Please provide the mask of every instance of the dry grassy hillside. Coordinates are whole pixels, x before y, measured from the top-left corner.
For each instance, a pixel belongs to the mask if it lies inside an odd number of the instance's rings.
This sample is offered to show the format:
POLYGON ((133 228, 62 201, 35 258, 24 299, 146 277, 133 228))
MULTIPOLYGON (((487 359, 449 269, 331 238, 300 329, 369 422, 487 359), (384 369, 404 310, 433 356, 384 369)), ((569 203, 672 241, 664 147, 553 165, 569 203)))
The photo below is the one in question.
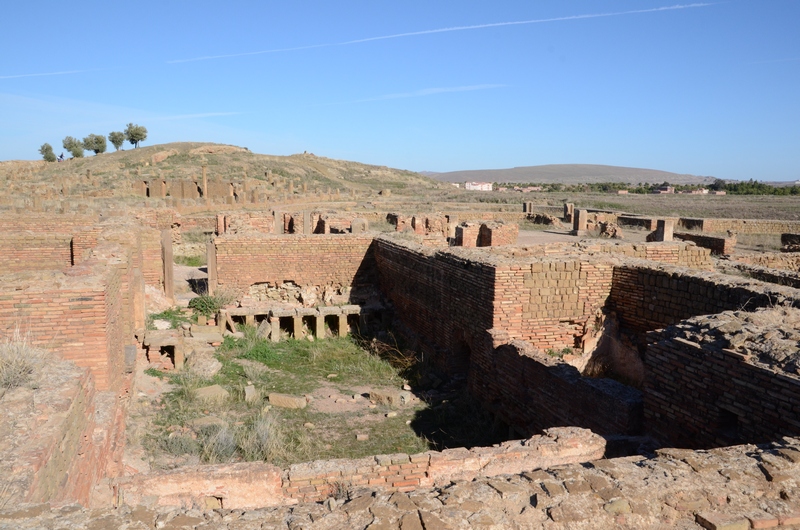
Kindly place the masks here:
POLYGON ((385 167, 331 159, 308 154, 277 156, 257 154, 240 147, 207 143, 180 142, 87 156, 83 158, 51 163, 40 161, 12 161, 0 162, 0 181, 13 180, 22 183, 47 183, 65 180, 78 185, 88 169, 106 191, 103 195, 119 195, 129 188, 129 181, 139 177, 143 179, 158 177, 166 179, 199 177, 202 165, 207 165, 208 178, 248 178, 263 179, 266 171, 270 170, 275 174, 307 183, 309 189, 334 188, 364 190, 391 190, 402 194, 445 186, 417 173, 385 167))

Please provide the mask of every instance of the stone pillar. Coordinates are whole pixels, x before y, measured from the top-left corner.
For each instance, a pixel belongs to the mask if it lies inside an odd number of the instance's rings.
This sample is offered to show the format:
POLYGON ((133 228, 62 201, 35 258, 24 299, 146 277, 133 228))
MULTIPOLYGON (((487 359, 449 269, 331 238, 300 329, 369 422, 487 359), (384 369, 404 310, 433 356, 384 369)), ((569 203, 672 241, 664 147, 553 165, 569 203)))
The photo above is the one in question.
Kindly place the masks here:
POLYGON ((352 220, 351 225, 351 233, 356 234, 361 234, 365 233, 368 229, 368 224, 367 219, 357 218, 352 220))
POLYGON ((563 215, 565 222, 573 222, 574 208, 574 204, 570 203, 565 203, 564 206, 564 211, 563 215))
POLYGON ((280 318, 276 316, 270 316, 269 321, 271 328, 270 338, 272 342, 279 342, 280 332, 280 318))
POLYGON ((217 274, 216 251, 215 246, 213 241, 209 241, 206 245, 208 278, 207 289, 209 295, 213 295, 215 293, 217 286, 217 274))
POLYGON ((325 338, 325 315, 317 311, 315 315, 315 339, 321 339, 325 338))
POLYGON ((288 192, 290 195, 294 193, 294 182, 292 179, 289 183, 288 192))
POLYGON ((670 219, 658 219, 657 222, 655 241, 661 242, 666 241, 673 241, 674 224, 674 220, 670 219))
POLYGON ((292 317, 293 323, 293 331, 294 339, 297 340, 304 338, 303 325, 303 319, 301 315, 296 315, 292 317))
POLYGON ((309 235, 312 233, 311 226, 311 216, 310 211, 306 210, 302 211, 303 217, 303 235, 309 235))
POLYGON ((279 234, 285 234, 284 227, 284 218, 283 213, 276 210, 273 215, 274 215, 273 225, 274 229, 273 228, 274 233, 279 234))
POLYGON ((305 194, 306 194, 308 189, 308 185, 307 182, 303 182, 302 185, 302 193, 305 194))
POLYGON ((458 215, 448 215, 447 218, 448 218, 447 237, 452 238, 456 238, 456 227, 459 222, 458 215))
POLYGON ((349 327, 347 321, 348 314, 343 313, 338 315, 338 336, 343 337, 349 335, 349 327))
POLYGON ((203 196, 208 204, 209 201, 208 189, 207 170, 207 166, 203 164, 202 169, 202 186, 203 196))
POLYGON ((572 235, 581 236, 586 235, 588 224, 588 211, 580 209, 573 213, 573 226, 572 235))
POLYGON ((164 293, 166 299, 173 303, 174 303, 174 286, 173 263, 172 233, 171 229, 166 229, 161 232, 162 257, 163 267, 164 293))
POLYGON ((216 230, 215 230, 217 235, 221 235, 225 233, 225 215, 223 214, 217 214, 216 219, 216 230))

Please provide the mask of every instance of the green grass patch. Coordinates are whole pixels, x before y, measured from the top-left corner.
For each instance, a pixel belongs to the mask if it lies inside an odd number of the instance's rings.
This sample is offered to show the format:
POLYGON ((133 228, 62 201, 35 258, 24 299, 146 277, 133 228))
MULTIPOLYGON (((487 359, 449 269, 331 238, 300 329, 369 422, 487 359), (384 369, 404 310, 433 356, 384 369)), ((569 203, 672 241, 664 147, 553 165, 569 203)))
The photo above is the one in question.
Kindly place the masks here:
POLYGON ((153 322, 155 320, 164 320, 169 321, 172 329, 176 329, 180 327, 182 323, 188 323, 192 322, 192 318, 181 310, 180 308, 172 308, 158 313, 147 315, 146 325, 147 329, 151 330, 155 329, 153 322))
POLYGON ((207 264, 207 258, 204 254, 200 256, 174 256, 173 260, 175 264, 193 267, 199 267, 203 266, 207 264))

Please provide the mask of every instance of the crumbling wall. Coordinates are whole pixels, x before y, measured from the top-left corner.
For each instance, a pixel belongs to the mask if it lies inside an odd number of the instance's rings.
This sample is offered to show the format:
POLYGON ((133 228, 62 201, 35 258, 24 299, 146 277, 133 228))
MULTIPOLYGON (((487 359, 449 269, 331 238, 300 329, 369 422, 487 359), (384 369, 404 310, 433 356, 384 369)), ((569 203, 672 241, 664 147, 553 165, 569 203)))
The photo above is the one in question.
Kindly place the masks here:
POLYGON ((674 447, 705 448, 744 443, 766 442, 787 435, 800 436, 800 379, 799 375, 752 365, 748 355, 707 344, 702 345, 681 337, 670 337, 668 333, 652 333, 645 357, 647 372, 644 395, 644 414, 648 430, 674 447))
POLYGON ((741 255, 735 255, 732 259, 738 262, 748 264, 774 269, 778 269, 796 272, 800 272, 800 254, 790 253, 763 252, 765 253, 741 255))
POLYGON ((217 237, 213 244, 216 256, 216 287, 224 287, 236 290, 245 290, 256 283, 269 283, 276 286, 290 280, 298 285, 340 286, 355 287, 375 284, 375 274, 371 235, 340 235, 284 236, 257 234, 241 234, 237 235, 217 237))
POLYGON ((511 338, 528 341, 538 349, 577 347, 578 338, 584 334, 586 326, 591 324, 597 310, 604 306, 611 289, 613 267, 610 260, 604 261, 573 257, 563 257, 559 259, 540 260, 497 265, 494 278, 493 317, 492 328, 505 330, 511 338))
POLYGON ((617 312, 621 328, 636 332, 650 331, 671 325, 693 316, 718 313, 725 310, 744 309, 751 310, 773 304, 778 300, 797 305, 797 291, 788 288, 772 287, 761 283, 735 279, 721 274, 705 273, 666 266, 654 266, 645 262, 632 260, 614 267, 611 294, 608 308, 617 312))
POLYGON ((679 240, 692 241, 701 247, 710 249, 712 254, 717 255, 728 255, 732 254, 735 248, 737 241, 735 236, 723 237, 717 237, 705 235, 682 232, 675 232, 674 237, 679 240))
POLYGON ((469 481, 479 477, 490 477, 573 463, 586 462, 602 458, 606 442, 599 436, 586 430, 569 427, 552 429, 526 440, 509 441, 493 447, 462 448, 408 455, 403 453, 372 456, 359 459, 343 459, 311 462, 293 465, 286 470, 262 463, 216 465, 140 475, 117 480, 116 486, 121 505, 136 506, 142 504, 235 509, 254 508, 323 500, 331 496, 336 488, 366 486, 388 492, 396 491, 407 492, 436 485, 443 486, 455 481, 469 481))

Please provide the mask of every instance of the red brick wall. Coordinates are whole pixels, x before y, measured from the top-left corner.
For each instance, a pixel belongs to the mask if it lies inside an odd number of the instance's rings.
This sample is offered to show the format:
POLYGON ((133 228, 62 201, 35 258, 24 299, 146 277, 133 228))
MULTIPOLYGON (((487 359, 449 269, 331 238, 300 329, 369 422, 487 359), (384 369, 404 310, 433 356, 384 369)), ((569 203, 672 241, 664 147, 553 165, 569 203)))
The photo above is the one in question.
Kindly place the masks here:
POLYGON ((12 272, 34 270, 61 270, 72 266, 71 236, 66 234, 50 233, 16 232, 1 234, 0 239, 0 269, 4 272, 12 272))
POLYGON ((356 286, 374 283, 374 267, 371 249, 373 236, 335 235, 283 235, 239 234, 241 235, 216 237, 215 242, 218 286, 236 289, 245 289, 254 284, 268 282, 276 285, 288 280, 300 285, 356 286))
POLYGON ((507 331, 512 339, 527 340, 539 349, 575 347, 578 336, 582 335, 586 322, 594 317, 597 310, 603 307, 611 291, 612 265, 598 260, 584 261, 575 258, 556 261, 539 261, 509 265, 498 265, 496 270, 493 302, 494 308, 493 328, 507 331))
POLYGON ((769 295, 757 285, 743 281, 737 281, 720 274, 701 274, 685 269, 655 268, 644 262, 640 264, 629 263, 615 266, 609 307, 617 313, 622 327, 632 331, 644 332, 659 329, 696 315, 713 314, 726 310, 744 309, 751 310, 774 303, 775 295, 769 295))
POLYGON ((780 373, 748 363, 745 355, 694 343, 680 338, 671 339, 660 333, 653 333, 645 357, 647 370, 644 398, 646 424, 651 432, 674 447, 707 448, 742 443, 768 442, 784 436, 799 436, 800 431, 800 377, 786 373, 780 373), (735 429, 730 426, 731 413, 737 418, 735 429))
POLYGON ((710 249, 712 254, 719 255, 728 255, 732 254, 736 244, 736 237, 717 237, 681 232, 675 232, 674 237, 679 240, 692 241, 701 247, 710 249))

